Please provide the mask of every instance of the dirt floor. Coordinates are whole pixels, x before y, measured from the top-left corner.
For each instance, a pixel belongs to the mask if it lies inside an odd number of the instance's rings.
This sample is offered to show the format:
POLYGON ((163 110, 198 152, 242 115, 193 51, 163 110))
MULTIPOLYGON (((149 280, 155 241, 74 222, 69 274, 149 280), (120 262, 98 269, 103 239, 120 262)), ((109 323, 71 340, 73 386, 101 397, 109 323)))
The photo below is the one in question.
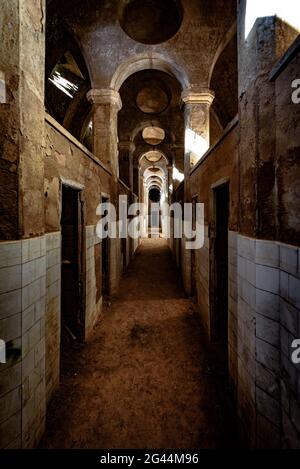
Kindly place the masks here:
POLYGON ((48 408, 47 433, 42 444, 42 448, 153 449, 189 449, 237 447, 232 415, 228 405, 228 392, 226 374, 216 359, 213 348, 209 346, 199 322, 199 317, 192 301, 186 298, 176 269, 165 241, 156 239, 144 241, 133 262, 123 278, 119 295, 104 311, 102 319, 95 330, 94 336, 89 344, 75 348, 64 367, 69 371, 63 375, 61 388, 48 408))

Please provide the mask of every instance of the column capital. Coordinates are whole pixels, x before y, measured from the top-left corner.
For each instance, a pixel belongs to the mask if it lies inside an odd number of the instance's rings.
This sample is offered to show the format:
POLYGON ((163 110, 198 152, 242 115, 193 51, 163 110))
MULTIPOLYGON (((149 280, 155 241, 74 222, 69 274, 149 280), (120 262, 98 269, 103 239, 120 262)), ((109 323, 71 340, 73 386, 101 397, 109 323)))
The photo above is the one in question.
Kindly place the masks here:
POLYGON ((119 144, 119 150, 122 150, 132 152, 135 150, 135 146, 133 142, 131 141, 120 141, 119 144))
POLYGON ((109 104, 117 107, 118 111, 122 109, 122 103, 120 95, 118 91, 111 89, 91 89, 87 94, 87 98, 91 103, 95 104, 104 105, 109 104))
POLYGON ((211 90, 207 88, 190 88, 185 90, 184 90, 181 95, 181 99, 184 104, 191 104, 189 105, 198 104, 205 104, 209 106, 211 106, 215 98, 215 93, 211 90))

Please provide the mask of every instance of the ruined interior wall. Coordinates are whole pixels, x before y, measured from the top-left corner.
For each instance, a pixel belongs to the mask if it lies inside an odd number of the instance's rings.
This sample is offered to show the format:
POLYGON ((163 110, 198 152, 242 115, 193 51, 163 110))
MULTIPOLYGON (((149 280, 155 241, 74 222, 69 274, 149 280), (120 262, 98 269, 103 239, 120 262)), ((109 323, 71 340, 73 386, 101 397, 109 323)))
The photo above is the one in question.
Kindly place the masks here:
MULTIPOLYGON (((96 235, 96 227, 99 217, 96 213, 97 208, 101 200, 101 196, 110 197, 112 202, 116 202, 118 194, 124 194, 130 196, 130 190, 123 185, 115 181, 109 171, 105 169, 95 157, 70 135, 67 131, 47 115, 46 130, 45 185, 45 200, 47 252, 46 333, 46 369, 47 399, 48 401, 59 384, 59 369, 61 306, 61 228, 60 224, 61 210, 61 185, 63 181, 81 186, 85 203, 84 214, 85 238, 85 338, 88 340, 101 313, 103 298, 102 292, 101 247, 101 241, 96 235)), ((110 261, 114 263, 113 271, 116 276, 115 281, 117 285, 123 272, 123 259, 121 255, 121 240, 110 240, 110 261)), ((129 260, 132 256, 136 247, 127 239, 129 260)))
MULTIPOLYGON (((195 286, 201 321, 209 337, 211 337, 211 280, 214 244, 213 228, 214 220, 213 188, 216 184, 228 181, 230 186, 230 211, 229 234, 229 369, 232 382, 237 388, 237 338, 238 334, 237 327, 237 248, 238 226, 239 187, 238 174, 238 143, 239 131, 237 117, 229 125, 221 137, 202 160, 191 172, 190 183, 192 197, 197 197, 197 202, 204 204, 204 244, 203 248, 194 252, 193 282, 195 286)), ((180 269, 185 260, 182 240, 173 239, 171 243, 174 259, 180 269)), ((183 202, 183 186, 181 185, 174 195, 176 202, 183 202)))
POLYGON ((223 132, 223 128, 215 114, 211 109, 210 114, 210 146, 212 146, 216 144, 220 138, 223 132))
POLYGON ((295 415, 299 415, 299 396, 296 386, 299 373, 291 361, 291 350, 288 341, 297 334, 299 307, 298 249, 283 243, 297 244, 299 233, 295 214, 297 209, 296 157, 294 153, 299 146, 297 131, 299 112, 296 106, 291 105, 291 78, 298 68, 298 58, 278 83, 272 79, 272 69, 298 33, 276 18, 259 19, 245 42, 241 8, 239 12, 239 108, 240 130, 239 160, 240 166, 240 197, 239 232, 237 245, 238 267, 238 408, 242 434, 245 438, 244 442, 254 447, 299 447, 299 429, 295 426, 296 419, 295 415))
POLYGON ((0 67, 5 76, 7 104, 0 104, 0 158, 1 188, 5 193, 1 195, 1 223, 0 264, 1 304, 0 337, 6 342, 7 352, 7 363, 1 366, 1 384, 0 447, 16 447, 29 448, 37 445, 44 431, 45 419, 45 306, 46 280, 46 248, 44 234, 43 179, 44 89, 44 30, 45 2, 28 2, 24 0, 12 1, 13 2, 0 1, 1 15, 0 67))
POLYGON ((300 134, 300 104, 293 103, 292 98, 292 94, 295 90, 292 86, 293 81, 300 78, 300 42, 298 39, 297 44, 297 51, 295 57, 288 61, 287 67, 283 69, 275 81, 276 123, 276 151, 277 173, 278 215, 278 220, 277 239, 288 244, 299 244, 300 220, 299 221, 300 205, 300 181, 298 176, 299 170, 300 134))
POLYGON ((292 363, 292 343, 299 335, 299 249, 279 242, 259 240, 239 235, 238 240, 238 353, 239 357, 238 398, 239 412, 243 425, 247 427, 248 441, 254 446, 264 448, 269 447, 273 448, 286 447, 297 448, 299 444, 299 424, 298 420, 299 410, 299 367, 292 363))
POLYGON ((5 82, 5 103, 0 103, 0 203, 1 217, 0 238, 3 240, 18 239, 18 233, 19 220, 18 209, 18 189, 19 141, 18 125, 19 121, 19 67, 18 59, 20 51, 18 32, 19 28, 19 16, 15 14, 18 7, 18 0, 13 0, 9 2, 1 0, 0 5, 1 9, 0 24, 0 69, 5 82), (10 30, 16 31, 14 35, 10 35, 10 30), (6 53, 9 49, 10 53, 6 53))
POLYGON ((23 240, 0 243, 0 337, 6 342, 7 352, 7 363, 0 366, 0 448, 30 448, 35 446, 39 441, 44 431, 45 419, 45 308, 46 282, 46 248, 44 236, 23 240))
POLYGON ((20 199, 19 212, 20 227, 23 237, 40 236, 44 234, 44 202, 43 198, 44 186, 44 106, 45 34, 45 0, 38 2, 29 2, 25 0, 20 0, 19 4, 20 12, 20 83, 20 157, 19 180, 19 195, 20 199))
POLYGON ((73 184, 80 184, 84 189, 86 203, 85 212, 86 275, 86 321, 85 326, 87 338, 90 334, 101 310, 101 300, 96 303, 94 250, 95 246, 95 226, 97 221, 96 210, 101 200, 101 192, 110 194, 110 174, 105 172, 84 150, 77 145, 75 140, 61 127, 51 119, 51 124, 47 121, 46 126, 45 188, 45 205, 47 238, 48 242, 47 259, 48 276, 47 289, 46 320, 46 368, 47 400, 49 400, 59 384, 59 372, 61 313, 61 228, 60 224, 61 210, 61 177, 73 184), (54 277, 50 278, 52 269, 54 277))
POLYGON ((238 186, 237 157, 238 135, 237 120, 224 138, 220 140, 207 156, 191 174, 191 196, 198 195, 198 202, 204 204, 205 216, 205 233, 206 243, 203 249, 199 251, 197 264, 198 273, 196 281, 198 297, 198 300, 201 307, 202 320, 210 336, 209 288, 210 263, 209 240, 214 215, 212 202, 213 192, 213 185, 228 178, 230 185, 230 220, 229 231, 237 231, 238 223, 238 186))
POLYGON ((46 233, 46 295, 45 318, 45 332, 46 336, 45 340, 46 352, 46 399, 48 403, 59 384, 60 380, 60 351, 61 321, 60 315, 61 307, 61 232, 46 233))
POLYGON ((61 126, 47 115, 46 130, 45 182, 44 190, 45 194, 46 228, 46 233, 60 231, 61 201, 60 185, 63 180, 72 182, 76 185, 83 186, 85 201, 85 223, 87 226, 96 225, 98 218, 96 214, 96 210, 101 200, 101 193, 110 194, 112 191, 112 178, 110 173, 103 168, 99 161, 78 142, 61 126))
POLYGON ((300 231, 299 217, 300 209, 300 183, 299 179, 300 167, 299 157, 300 143, 300 105, 293 102, 291 95, 295 89, 291 86, 294 80, 299 79, 300 75, 300 42, 299 37, 281 60, 282 68, 278 70, 275 80, 276 122, 276 157, 277 167, 276 178, 278 195, 277 208, 278 226, 277 233, 280 249, 278 263, 280 270, 280 288, 277 302, 278 318, 280 337, 279 345, 280 363, 279 368, 281 396, 280 420, 282 424, 282 445, 293 448, 300 445, 300 428, 299 424, 300 408, 300 367, 291 362, 291 345, 294 340, 300 338, 300 251, 299 247, 300 231))

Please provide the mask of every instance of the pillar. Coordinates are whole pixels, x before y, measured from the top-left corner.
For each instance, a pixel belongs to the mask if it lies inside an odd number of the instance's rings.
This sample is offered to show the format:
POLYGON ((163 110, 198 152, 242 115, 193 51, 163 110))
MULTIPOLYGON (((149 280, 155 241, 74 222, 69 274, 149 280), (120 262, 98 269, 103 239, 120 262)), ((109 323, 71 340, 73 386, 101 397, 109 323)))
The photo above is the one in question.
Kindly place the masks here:
POLYGON ((181 98, 184 105, 185 129, 185 175, 188 176, 191 168, 199 161, 209 148, 210 144, 210 108, 214 99, 214 93, 208 89, 198 89, 188 89, 183 91, 181 98))
POLYGON ((134 143, 129 141, 130 142, 119 142, 119 158, 120 166, 119 170, 120 174, 120 178, 133 192, 133 153, 135 149, 134 143))
POLYGON ((172 199, 173 193, 170 188, 173 187, 173 167, 172 165, 168 165, 167 168, 168 173, 167 188, 168 201, 170 205, 172 203, 172 199))
MULTIPOLYGON (((184 202, 191 202, 190 183, 190 169, 197 164, 207 151, 210 145, 210 108, 214 99, 214 94, 211 90, 204 88, 191 88, 183 91, 181 98, 184 105, 185 129, 185 147, 184 170, 185 179, 184 202)), ((182 273, 184 285, 187 294, 191 294, 192 288, 191 256, 191 252, 186 250, 186 238, 182 239, 182 273)))
POLYGON ((44 97, 45 55, 45 0, 38 2, 29 2, 25 0, 0 0, 1 15, 3 19, 0 30, 0 59, 5 97, 0 104, 0 212, 1 216, 0 231, 0 302, 1 306, 0 323, 0 339, 6 343, 6 364, 0 367, 1 390, 0 395, 0 448, 32 448, 38 445, 45 429, 46 398, 45 370, 46 362, 45 358, 46 248, 44 208, 44 176, 45 120, 44 97))
POLYGON ((119 92, 111 89, 93 89, 88 92, 87 97, 93 106, 93 151, 96 157, 110 169, 116 179, 119 177, 118 146, 118 113, 122 107, 122 103, 119 92))

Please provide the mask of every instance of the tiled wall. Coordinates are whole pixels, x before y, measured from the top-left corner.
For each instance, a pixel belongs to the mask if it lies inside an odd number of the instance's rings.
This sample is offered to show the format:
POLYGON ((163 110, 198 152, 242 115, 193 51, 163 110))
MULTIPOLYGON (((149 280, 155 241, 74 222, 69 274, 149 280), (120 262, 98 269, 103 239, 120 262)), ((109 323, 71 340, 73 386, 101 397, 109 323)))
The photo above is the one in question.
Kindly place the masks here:
POLYGON ((46 399, 48 403, 59 384, 60 362, 60 346, 61 324, 61 232, 51 233, 46 235, 46 251, 47 255, 46 260, 47 275, 46 302, 46 399))
POLYGON ((238 237, 236 232, 229 231, 229 251, 228 255, 229 265, 229 271, 228 275, 229 279, 228 306, 228 349, 229 371, 232 383, 235 389, 237 389, 238 369, 238 309, 237 264, 237 245, 238 237))
POLYGON ((238 387, 240 417, 248 426, 248 430, 255 440, 253 444, 263 447, 277 447, 281 445, 294 448, 300 445, 299 415, 300 411, 300 367, 293 364, 291 358, 292 353, 291 344, 295 338, 300 338, 300 291, 299 268, 299 249, 279 243, 257 240, 239 236, 238 241, 238 369, 239 378, 238 387))
POLYGON ((6 365, 0 365, 0 447, 20 447, 27 448, 35 446, 43 434, 45 419, 45 306, 46 284, 46 245, 45 236, 28 240, 0 243, 0 338, 7 342, 8 353, 6 365))
POLYGON ((281 414, 284 438, 283 441, 284 446, 293 447, 298 447, 300 450, 300 365, 297 366, 291 362, 291 343, 296 339, 300 339, 300 249, 296 249, 292 247, 280 245, 280 329, 281 383, 280 381, 281 391, 282 413, 281 414))

